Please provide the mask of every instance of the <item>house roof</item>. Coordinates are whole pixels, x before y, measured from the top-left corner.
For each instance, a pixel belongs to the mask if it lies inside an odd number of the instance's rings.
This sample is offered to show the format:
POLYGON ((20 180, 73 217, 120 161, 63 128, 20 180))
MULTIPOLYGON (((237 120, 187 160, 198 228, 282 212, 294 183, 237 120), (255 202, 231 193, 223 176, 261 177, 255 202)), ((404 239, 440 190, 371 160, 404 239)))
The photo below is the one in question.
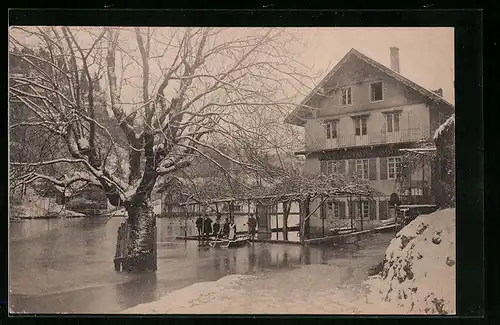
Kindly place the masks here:
POLYGON ((448 132, 455 124, 455 114, 452 114, 444 123, 437 128, 434 134, 433 139, 436 140, 440 138, 443 134, 444 133, 448 132))
POLYGON ((284 122, 301 126, 303 126, 310 112, 316 108, 307 107, 308 102, 315 96, 321 93, 322 88, 349 59, 355 57, 363 61, 397 81, 413 89, 424 96, 450 107, 454 110, 454 105, 447 101, 442 97, 435 93, 421 86, 382 64, 353 48, 337 63, 337 64, 319 83, 289 115, 285 118, 284 122))

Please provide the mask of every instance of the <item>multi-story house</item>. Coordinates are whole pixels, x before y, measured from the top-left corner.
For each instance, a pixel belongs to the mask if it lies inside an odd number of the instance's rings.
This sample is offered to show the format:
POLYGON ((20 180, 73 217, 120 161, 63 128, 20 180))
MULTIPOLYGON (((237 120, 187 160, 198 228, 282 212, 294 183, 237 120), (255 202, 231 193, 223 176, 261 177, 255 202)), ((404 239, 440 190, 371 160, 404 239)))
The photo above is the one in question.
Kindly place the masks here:
POLYGON ((304 171, 310 174, 339 172, 348 175, 354 174, 368 181, 383 194, 374 201, 364 201, 360 204, 350 204, 344 199, 326 202, 324 209, 319 209, 318 215, 311 217, 311 228, 320 218, 320 214, 327 219, 347 219, 351 216, 368 222, 387 219, 389 214, 388 201, 391 193, 397 193, 402 197, 409 196, 426 198, 431 175, 430 165, 412 167, 409 171, 402 170, 402 156, 399 149, 417 146, 421 141, 431 140, 434 132, 454 111, 454 106, 442 97, 442 90, 430 91, 399 74, 399 49, 391 46, 390 51, 391 69, 354 49, 350 50, 341 60, 284 121, 305 128, 305 149, 295 154, 306 156, 304 171), (407 185, 399 186, 397 180, 399 174, 404 172, 411 176, 407 185))

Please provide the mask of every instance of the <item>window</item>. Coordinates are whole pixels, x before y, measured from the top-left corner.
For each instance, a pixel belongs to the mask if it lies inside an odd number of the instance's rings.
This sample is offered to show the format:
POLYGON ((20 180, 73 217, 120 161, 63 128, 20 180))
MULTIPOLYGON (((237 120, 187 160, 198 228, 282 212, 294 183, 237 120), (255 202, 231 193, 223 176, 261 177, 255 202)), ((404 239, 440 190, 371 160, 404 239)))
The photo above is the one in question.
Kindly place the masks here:
POLYGON ((389 157, 387 167, 388 165, 388 179, 395 179, 400 175, 401 171, 401 157, 389 157))
MULTIPOLYGON (((358 211, 359 212, 360 206, 361 204, 361 216, 364 218, 368 218, 369 216, 369 202, 367 201, 362 201, 360 202, 355 202, 357 212, 358 211)), ((358 214, 359 217, 359 213, 358 214)))
POLYGON ((421 188, 411 188, 411 195, 414 196, 422 196, 423 194, 423 189, 421 188))
POLYGON ((329 174, 336 173, 337 171, 337 163, 334 161, 322 161, 321 164, 322 164, 321 168, 324 174, 329 174))
POLYGON ((382 101, 383 99, 383 86, 382 82, 376 82, 370 84, 370 100, 371 102, 382 101))
POLYGON ((326 124, 327 139, 332 139, 337 138, 337 120, 333 120, 331 121, 327 121, 326 124))
POLYGON ((367 117, 356 117, 355 119, 354 117, 355 129, 355 133, 357 136, 362 135, 366 135, 367 133, 367 117))
POLYGON ((387 130, 387 132, 398 132, 399 130, 399 123, 400 113, 388 113, 390 114, 386 114, 387 130))
POLYGON ((368 168, 369 164, 369 160, 367 159, 364 159, 360 160, 356 160, 356 175, 360 178, 364 179, 368 179, 369 177, 369 172, 368 168))
POLYGON ((327 205, 328 215, 331 215, 336 218, 340 218, 340 206, 339 202, 327 202, 327 205))
POLYGON ((340 94, 340 105, 342 106, 351 105, 352 103, 352 88, 350 87, 345 87, 347 88, 342 88, 340 94))

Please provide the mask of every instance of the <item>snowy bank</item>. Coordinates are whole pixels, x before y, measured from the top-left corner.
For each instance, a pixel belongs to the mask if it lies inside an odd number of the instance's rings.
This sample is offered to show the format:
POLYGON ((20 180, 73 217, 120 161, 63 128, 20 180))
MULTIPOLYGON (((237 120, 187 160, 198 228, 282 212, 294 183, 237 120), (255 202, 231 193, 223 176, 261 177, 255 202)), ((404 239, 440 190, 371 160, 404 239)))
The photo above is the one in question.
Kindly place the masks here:
POLYGON ((455 209, 445 209, 426 215, 419 216, 399 232, 386 251, 386 256, 381 274, 372 277, 365 282, 371 291, 366 300, 365 313, 381 314, 400 313, 409 314, 456 314, 456 289, 455 276, 456 272, 455 231, 455 209))
POLYGON ((230 275, 213 282, 205 282, 197 283, 171 293, 152 303, 142 304, 121 312, 127 314, 190 314, 194 313, 201 314, 220 313, 220 309, 224 302, 216 298, 218 297, 235 298, 235 293, 239 293, 237 289, 243 281, 247 281, 254 277, 247 275, 230 275))
POLYGON ((358 299, 357 293, 349 288, 339 284, 345 275, 339 277, 331 275, 332 266, 322 265, 310 265, 288 271, 256 276, 246 275, 229 275, 222 278, 217 281, 197 283, 169 294, 157 301, 140 305, 123 311, 124 314, 356 314, 360 312, 355 303, 358 299))
POLYGON ((19 218, 32 218, 55 217, 80 217, 84 216, 84 214, 69 210, 67 210, 62 206, 54 202, 50 202, 50 203, 46 200, 38 198, 32 199, 25 198, 19 204, 11 205, 10 210, 10 217, 19 218))

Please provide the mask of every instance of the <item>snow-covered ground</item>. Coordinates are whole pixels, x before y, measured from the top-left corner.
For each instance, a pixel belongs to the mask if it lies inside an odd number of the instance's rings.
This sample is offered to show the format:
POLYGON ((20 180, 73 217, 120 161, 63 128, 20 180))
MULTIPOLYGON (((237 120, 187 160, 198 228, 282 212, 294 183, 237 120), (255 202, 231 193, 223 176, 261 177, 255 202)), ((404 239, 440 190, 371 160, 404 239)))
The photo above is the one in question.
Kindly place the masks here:
POLYGON ((321 284, 320 277, 315 277, 312 281, 300 282, 304 277, 322 274, 323 278, 329 266, 319 265, 310 265, 286 272, 262 276, 244 275, 229 275, 222 278, 217 281, 197 283, 172 293, 155 302, 136 306, 123 312, 129 314, 291 314, 326 314, 330 313, 347 314, 353 314, 357 312, 356 302, 356 294, 346 289, 340 290, 335 286, 328 288, 321 284))
POLYGON ((456 314, 456 285, 455 281, 456 269, 455 232, 455 209, 445 209, 426 215, 419 216, 397 234, 396 238, 392 240, 386 252, 386 259, 382 273, 369 279, 364 283, 369 287, 371 292, 366 301, 368 312, 380 314, 395 313, 422 314, 456 314))
POLYGON ((84 214, 69 210, 66 210, 63 206, 59 205, 54 202, 50 202, 46 199, 40 198, 25 198, 19 203, 21 204, 12 205, 10 209, 10 217, 27 218, 37 218, 50 216, 59 217, 77 217, 84 216, 84 214))
POLYGON ((169 294, 155 302, 136 306, 122 312, 136 314, 237 314, 241 313, 252 314, 373 314, 420 314, 455 313, 455 209, 446 209, 427 215, 420 216, 399 232, 386 250, 386 260, 381 274, 370 278, 362 283, 344 280, 351 279, 359 267, 354 259, 351 268, 339 268, 334 265, 310 265, 287 271, 260 275, 230 275, 213 282, 197 283, 169 294))

